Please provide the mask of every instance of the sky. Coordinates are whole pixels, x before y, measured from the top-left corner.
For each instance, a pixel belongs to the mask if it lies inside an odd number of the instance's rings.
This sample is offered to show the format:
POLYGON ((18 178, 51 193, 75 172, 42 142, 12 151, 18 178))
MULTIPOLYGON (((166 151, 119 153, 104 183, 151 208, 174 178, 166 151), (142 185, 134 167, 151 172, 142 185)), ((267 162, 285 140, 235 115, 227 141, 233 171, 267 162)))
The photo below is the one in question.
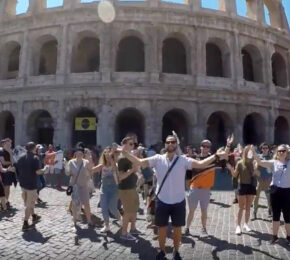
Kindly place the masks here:
MULTIPOLYGON (((16 13, 19 14, 24 13, 27 11, 28 5, 29 0, 18 0, 18 4, 16 9, 16 13)), ((236 0, 237 4, 237 9, 238 15, 245 16, 246 14, 246 6, 245 4, 246 0, 236 0)), ((205 8, 218 9, 218 0, 202 0, 202 6, 205 8)), ((63 2, 63 0, 47 0, 47 7, 50 8, 60 6, 62 6, 63 2)), ((290 23, 290 0, 282 0, 286 13, 288 19, 288 23, 290 23)), ((266 23, 270 24, 268 12, 268 11, 265 7, 265 11, 266 23)), ((184 1, 185 0, 163 0, 168 2, 181 3, 181 5, 184 1)), ((81 2, 92 2, 97 1, 99 0, 81 0, 81 2)), ((144 0, 125 0, 126 1, 146 1, 144 0)), ((235 1, 233 0, 227 0, 230 1, 235 1)), ((124 1, 124 0, 120 0, 120 1, 124 1)))

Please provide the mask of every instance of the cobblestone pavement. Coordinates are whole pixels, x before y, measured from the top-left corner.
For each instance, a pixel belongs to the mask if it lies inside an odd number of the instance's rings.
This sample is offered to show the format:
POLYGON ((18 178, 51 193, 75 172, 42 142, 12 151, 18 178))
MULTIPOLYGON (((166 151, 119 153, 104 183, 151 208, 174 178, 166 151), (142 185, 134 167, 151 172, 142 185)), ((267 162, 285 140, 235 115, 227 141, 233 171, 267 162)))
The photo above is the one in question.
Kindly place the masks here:
MULTIPOLYGON (((146 229, 145 214, 138 214, 137 228, 144 233, 135 241, 125 242, 119 239, 118 226, 112 223, 112 234, 107 236, 100 233, 101 221, 101 211, 97 206, 99 198, 99 191, 97 190, 91 201, 92 210, 97 227, 89 230, 85 222, 80 224, 80 228, 76 230, 72 224, 71 216, 67 212, 69 200, 65 193, 51 188, 45 188, 41 193, 41 198, 46 201, 45 206, 36 208, 36 213, 42 216, 41 222, 37 224, 37 228, 24 233, 21 230, 24 211, 20 187, 16 189, 12 188, 11 202, 14 208, 8 213, 0 212, 0 259, 120 259, 154 259, 158 248, 158 244, 152 229, 146 229)), ((183 259, 290 259, 290 252, 285 239, 281 239, 277 245, 271 247, 266 243, 270 239, 271 223, 267 216, 267 209, 263 206, 267 202, 263 196, 260 201, 262 205, 258 213, 258 220, 253 221, 250 225, 254 231, 240 236, 235 236, 235 220, 234 216, 237 211, 237 205, 232 206, 233 192, 227 191, 213 191, 208 218, 208 232, 210 236, 206 239, 198 235, 201 228, 200 219, 200 213, 198 209, 191 228, 191 236, 183 237, 180 252, 183 259)), ((167 256, 169 260, 172 256, 172 241, 169 237, 167 241, 167 256)), ((285 232, 282 227, 279 236, 285 238, 285 232)))

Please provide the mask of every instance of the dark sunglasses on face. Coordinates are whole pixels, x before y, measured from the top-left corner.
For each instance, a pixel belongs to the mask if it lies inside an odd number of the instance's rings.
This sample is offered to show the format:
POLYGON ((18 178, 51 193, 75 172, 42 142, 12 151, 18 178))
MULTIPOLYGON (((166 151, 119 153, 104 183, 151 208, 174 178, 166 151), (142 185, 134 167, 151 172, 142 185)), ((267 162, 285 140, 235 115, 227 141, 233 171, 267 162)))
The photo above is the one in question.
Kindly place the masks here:
POLYGON ((176 141, 166 141, 166 144, 176 144, 176 141))
POLYGON ((285 150, 279 150, 276 152, 281 153, 285 153, 287 151, 285 150))

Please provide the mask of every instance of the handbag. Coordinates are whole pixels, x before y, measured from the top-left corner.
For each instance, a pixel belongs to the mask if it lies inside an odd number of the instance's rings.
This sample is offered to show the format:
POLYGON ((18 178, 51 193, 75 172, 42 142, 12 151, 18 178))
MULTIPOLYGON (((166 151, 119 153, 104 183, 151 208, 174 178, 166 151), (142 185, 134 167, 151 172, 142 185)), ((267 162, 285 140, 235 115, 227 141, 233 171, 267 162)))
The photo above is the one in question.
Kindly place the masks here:
MULTIPOLYGON (((67 188, 66 192, 67 196, 71 196, 73 192, 73 185, 69 185, 67 188)), ((77 175, 74 185, 76 184, 81 170, 83 165, 83 161, 82 164, 81 164, 79 169, 77 175)))
POLYGON ((179 158, 179 157, 178 155, 168 170, 164 178, 161 183, 160 187, 156 195, 156 199, 157 198, 166 180, 169 175, 169 174, 178 160, 179 158))

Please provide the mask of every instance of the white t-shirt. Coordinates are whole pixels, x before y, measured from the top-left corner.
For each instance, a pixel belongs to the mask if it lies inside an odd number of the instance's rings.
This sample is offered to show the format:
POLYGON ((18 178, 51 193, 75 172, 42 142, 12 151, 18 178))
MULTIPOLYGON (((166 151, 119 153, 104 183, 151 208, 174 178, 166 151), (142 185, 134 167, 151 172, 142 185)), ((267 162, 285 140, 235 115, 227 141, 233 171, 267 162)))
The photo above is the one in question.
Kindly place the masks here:
MULTIPOLYGON (((168 204, 173 204, 182 202, 185 198, 185 178, 186 170, 192 169, 192 164, 196 160, 185 156, 181 155, 178 160, 169 174, 158 196, 161 201, 168 204)), ((156 172, 157 182, 156 195, 159 190, 159 188, 167 172, 171 165, 174 161, 176 157, 176 154, 171 162, 169 160, 166 154, 163 155, 157 154, 148 158, 150 167, 154 168, 156 172)))
POLYGON ((55 161, 56 162, 54 166, 54 168, 59 169, 63 169, 63 158, 64 160, 63 152, 64 151, 60 150, 56 152, 55 161))
POLYGON ((290 188, 290 160, 285 164, 284 164, 278 160, 271 160, 267 162, 270 162, 272 165, 272 170, 273 174, 272 177, 272 181, 271 185, 276 185, 277 187, 284 188, 290 188))

